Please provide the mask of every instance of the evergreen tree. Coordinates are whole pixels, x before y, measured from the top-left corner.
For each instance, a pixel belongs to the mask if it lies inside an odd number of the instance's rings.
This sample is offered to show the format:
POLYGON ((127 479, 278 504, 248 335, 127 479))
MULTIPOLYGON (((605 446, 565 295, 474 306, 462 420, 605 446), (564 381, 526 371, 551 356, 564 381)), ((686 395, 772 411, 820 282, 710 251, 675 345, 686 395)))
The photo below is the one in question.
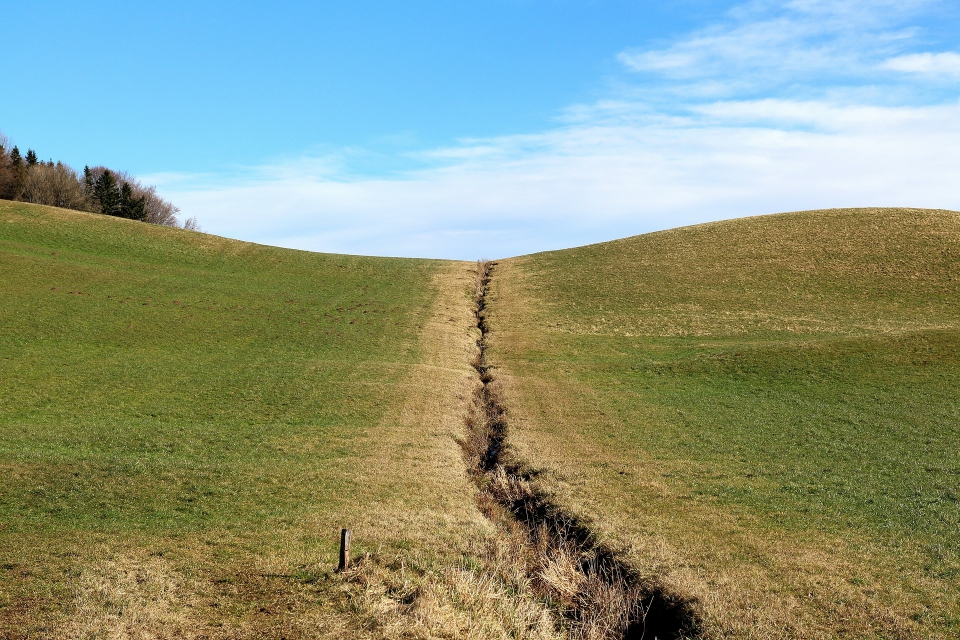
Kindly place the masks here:
POLYGON ((13 200, 19 199, 22 193, 23 188, 26 175, 26 168, 19 150, 17 146, 14 146, 10 153, 10 174, 9 183, 6 187, 6 197, 13 200))
POLYGON ((26 155, 26 160, 27 166, 33 166, 37 164, 38 160, 37 155, 33 149, 29 149, 26 155))
POLYGON ((97 180, 94 186, 93 195, 95 200, 99 206, 101 213, 115 216, 120 215, 120 193, 115 179, 113 175, 109 170, 105 170, 97 180))
POLYGON ((94 181, 92 172, 87 164, 83 171, 83 175, 80 179, 80 184, 84 200, 84 209, 90 211, 96 211, 98 206, 94 195, 94 181))
POLYGON ((138 198, 134 196, 131 186, 128 182, 124 182, 120 190, 120 216, 125 218, 142 221, 145 217, 145 197, 138 198))

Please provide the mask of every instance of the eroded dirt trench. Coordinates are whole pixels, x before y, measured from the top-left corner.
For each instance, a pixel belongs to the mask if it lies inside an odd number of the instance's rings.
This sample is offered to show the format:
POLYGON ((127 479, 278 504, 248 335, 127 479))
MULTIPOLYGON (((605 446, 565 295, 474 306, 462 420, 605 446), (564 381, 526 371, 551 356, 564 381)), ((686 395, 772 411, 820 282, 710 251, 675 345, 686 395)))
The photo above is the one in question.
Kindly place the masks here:
POLYGON ((487 321, 487 297, 495 262, 478 262, 475 301, 476 324, 480 332, 474 366, 483 382, 476 392, 467 420, 468 438, 464 447, 471 473, 479 488, 478 501, 483 512, 502 526, 504 535, 520 541, 521 551, 516 561, 524 563, 533 588, 554 610, 571 638, 600 639, 667 639, 697 637, 700 625, 691 603, 651 580, 643 580, 608 548, 600 543, 588 524, 566 513, 538 483, 535 471, 519 460, 507 441, 507 412, 495 371, 486 359, 489 328, 487 321))

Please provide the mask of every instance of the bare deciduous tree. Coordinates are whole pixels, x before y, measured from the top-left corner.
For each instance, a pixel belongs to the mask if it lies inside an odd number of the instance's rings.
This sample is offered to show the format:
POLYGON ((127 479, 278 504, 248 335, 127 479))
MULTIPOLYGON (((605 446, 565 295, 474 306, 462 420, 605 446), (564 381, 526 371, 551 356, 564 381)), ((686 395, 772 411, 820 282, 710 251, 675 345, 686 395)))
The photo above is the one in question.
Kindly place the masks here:
POLYGON ((154 224, 169 226, 180 226, 177 219, 176 215, 180 210, 170 202, 163 199, 156 194, 155 187, 151 186, 144 188, 138 182, 134 187, 134 193, 139 197, 144 197, 146 213, 145 221, 154 224))
POLYGON ((68 166, 59 162, 54 165, 50 163, 38 163, 27 167, 24 182, 22 198, 28 202, 78 210, 85 210, 89 208, 81 183, 75 171, 68 166))
POLYGON ((0 198, 9 199, 13 199, 13 176, 10 167, 10 162, 9 151, 10 147, 8 138, 0 131, 0 198))

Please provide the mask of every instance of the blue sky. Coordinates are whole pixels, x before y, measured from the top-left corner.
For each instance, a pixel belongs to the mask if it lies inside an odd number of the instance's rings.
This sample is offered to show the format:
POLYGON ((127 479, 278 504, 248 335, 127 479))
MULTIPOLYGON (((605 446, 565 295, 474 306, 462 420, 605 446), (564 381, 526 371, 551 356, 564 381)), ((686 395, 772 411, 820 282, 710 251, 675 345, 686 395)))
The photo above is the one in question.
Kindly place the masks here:
POLYGON ((960 208, 960 4, 922 1, 669 2, 502 0, 489 2, 165 3, 160 7, 38 2, 3 8, 10 61, 0 72, 6 98, 0 102, 0 129, 20 145, 77 166, 103 164, 130 171, 152 183, 211 233, 272 244, 324 251, 459 258, 496 257, 581 244, 694 222, 815 207, 893 205, 960 208))

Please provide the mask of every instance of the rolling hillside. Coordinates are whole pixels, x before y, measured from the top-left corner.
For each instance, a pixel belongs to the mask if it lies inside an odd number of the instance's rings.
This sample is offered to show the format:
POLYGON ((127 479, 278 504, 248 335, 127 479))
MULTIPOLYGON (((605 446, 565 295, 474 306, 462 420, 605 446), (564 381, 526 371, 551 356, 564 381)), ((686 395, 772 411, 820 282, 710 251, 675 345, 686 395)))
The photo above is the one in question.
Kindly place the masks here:
POLYGON ((340 526, 354 528, 354 553, 388 563, 400 549, 421 549, 425 568, 465 554, 465 540, 482 538, 484 524, 474 505, 457 444, 463 388, 471 385, 471 265, 307 253, 254 245, 181 230, 20 203, 0 202, 0 630, 0 637, 337 637, 375 614, 361 589, 333 575, 340 526))
POLYGON ((814 211, 732 220, 483 264, 348 256, 285 250, 85 213, 0 200, 0 638, 588 638, 641 637, 635 616, 597 630, 615 617, 590 616, 595 603, 683 613, 667 636, 712 638, 956 638, 960 617, 960 213, 893 209, 814 211), (334 574, 339 529, 353 528, 355 565, 334 574))
POLYGON ((514 455, 542 473, 539 480, 644 574, 698 600, 708 637, 954 637, 960 630, 960 279, 960 214, 944 211, 877 209, 802 212, 720 222, 500 261, 493 269, 488 307, 489 359, 504 388, 514 455))

